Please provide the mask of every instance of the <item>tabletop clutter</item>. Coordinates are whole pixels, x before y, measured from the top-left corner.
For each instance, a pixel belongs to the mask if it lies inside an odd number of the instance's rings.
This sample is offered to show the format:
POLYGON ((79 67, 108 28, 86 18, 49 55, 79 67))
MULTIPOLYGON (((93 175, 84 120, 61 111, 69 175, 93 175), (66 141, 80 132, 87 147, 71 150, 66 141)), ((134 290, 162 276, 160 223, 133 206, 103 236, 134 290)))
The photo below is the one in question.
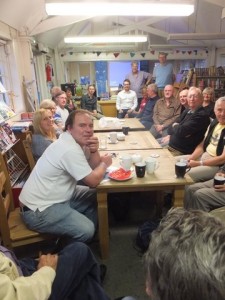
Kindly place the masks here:
MULTIPOLYGON (((155 170, 158 169, 158 168, 160 164, 156 157, 149 156, 145 158, 142 157, 142 155, 138 153, 135 153, 131 155, 127 154, 124 154, 119 157, 119 167, 114 170, 110 172, 109 173, 109 177, 110 179, 119 180, 128 180, 134 177, 134 172, 135 170, 136 177, 140 178, 144 177, 146 173, 149 174, 154 174, 155 170)), ((156 155, 158 154, 154 154, 154 156, 156 155)))

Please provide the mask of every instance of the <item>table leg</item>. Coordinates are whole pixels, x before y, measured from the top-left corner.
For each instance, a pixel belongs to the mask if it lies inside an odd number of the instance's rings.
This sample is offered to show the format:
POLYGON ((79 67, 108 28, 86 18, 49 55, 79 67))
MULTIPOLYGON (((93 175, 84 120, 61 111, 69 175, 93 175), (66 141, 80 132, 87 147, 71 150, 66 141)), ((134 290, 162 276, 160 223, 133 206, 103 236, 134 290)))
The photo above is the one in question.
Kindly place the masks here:
POLYGON ((107 194, 108 193, 104 192, 97 191, 98 214, 98 216, 99 234, 100 250, 102 259, 106 259, 108 257, 109 251, 109 234, 108 215, 108 211, 107 194))
POLYGON ((159 219, 162 215, 162 210, 164 202, 164 195, 165 195, 164 191, 157 191, 156 198, 156 214, 158 218, 159 216, 159 219))
POLYGON ((180 187, 176 187, 174 191, 174 201, 173 206, 176 207, 183 207, 184 195, 184 186, 178 186, 180 187))

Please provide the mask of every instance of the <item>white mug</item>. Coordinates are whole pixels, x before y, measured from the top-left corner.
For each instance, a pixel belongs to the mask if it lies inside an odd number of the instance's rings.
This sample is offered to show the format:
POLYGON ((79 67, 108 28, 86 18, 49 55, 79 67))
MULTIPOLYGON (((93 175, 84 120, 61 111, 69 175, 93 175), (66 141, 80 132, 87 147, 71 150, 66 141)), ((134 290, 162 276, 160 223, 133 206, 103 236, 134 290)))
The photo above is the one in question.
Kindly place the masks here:
POLYGON ((123 155, 121 158, 120 164, 122 168, 126 171, 130 170, 131 167, 133 162, 132 159, 133 158, 129 155, 123 155))
POLYGON ((142 161, 142 156, 139 154, 133 154, 132 156, 132 160, 134 164, 142 161))
POLYGON ((116 143, 117 141, 117 132, 110 132, 109 134, 110 142, 112 143, 116 143))
POLYGON ((146 163, 146 170, 148 174, 153 174, 155 170, 159 167, 159 163, 156 158, 148 157, 148 159, 147 157, 145 161, 146 163))

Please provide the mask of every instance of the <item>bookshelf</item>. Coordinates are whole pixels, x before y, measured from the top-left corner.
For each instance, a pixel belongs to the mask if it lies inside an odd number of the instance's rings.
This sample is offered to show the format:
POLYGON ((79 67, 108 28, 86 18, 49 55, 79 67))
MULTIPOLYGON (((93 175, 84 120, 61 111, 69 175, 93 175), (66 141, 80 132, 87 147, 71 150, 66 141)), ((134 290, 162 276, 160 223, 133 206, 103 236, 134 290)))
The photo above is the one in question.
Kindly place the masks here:
POLYGON ((211 67, 209 68, 197 68, 195 69, 195 73, 193 75, 193 85, 198 87, 202 90, 207 87, 212 87, 214 90, 216 99, 220 97, 225 95, 225 73, 222 67, 219 68, 211 67))

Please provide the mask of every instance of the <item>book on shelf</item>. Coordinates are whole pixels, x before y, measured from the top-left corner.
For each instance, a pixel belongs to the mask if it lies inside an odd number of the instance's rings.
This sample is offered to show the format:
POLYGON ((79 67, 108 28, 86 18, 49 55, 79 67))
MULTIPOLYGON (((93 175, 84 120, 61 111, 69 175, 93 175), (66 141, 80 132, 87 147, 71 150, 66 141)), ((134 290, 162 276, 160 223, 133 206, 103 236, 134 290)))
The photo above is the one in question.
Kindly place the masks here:
POLYGON ((14 143, 16 140, 16 138, 12 130, 8 124, 4 124, 0 126, 0 151, 5 151, 9 149, 14 143))

